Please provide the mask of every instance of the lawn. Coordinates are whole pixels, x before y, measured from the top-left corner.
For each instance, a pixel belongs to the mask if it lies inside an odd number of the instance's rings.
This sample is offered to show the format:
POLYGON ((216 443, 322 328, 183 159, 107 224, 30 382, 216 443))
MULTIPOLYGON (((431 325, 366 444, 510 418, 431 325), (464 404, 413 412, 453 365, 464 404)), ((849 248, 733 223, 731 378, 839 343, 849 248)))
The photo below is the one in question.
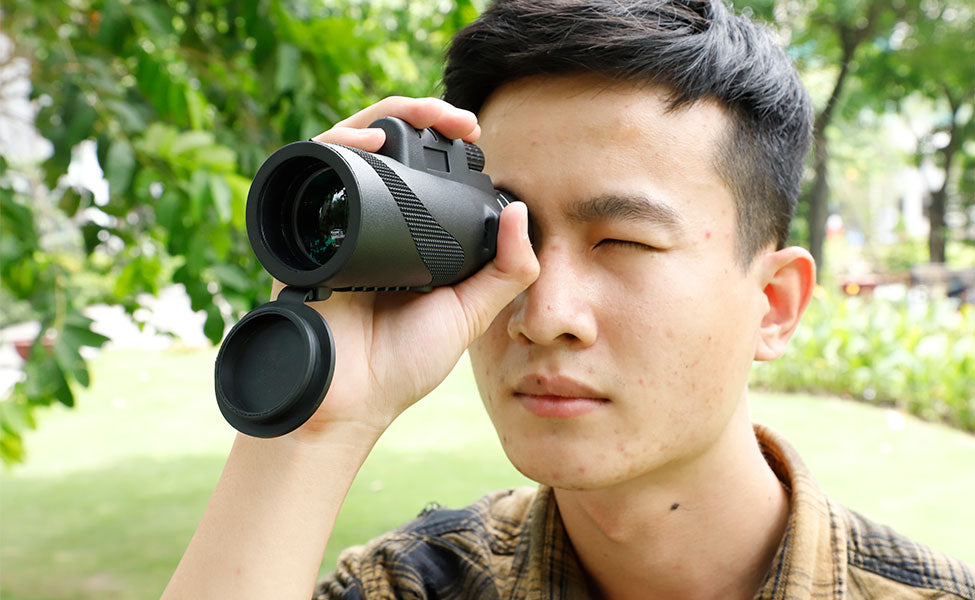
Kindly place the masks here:
MULTIPOLYGON (((212 400, 212 367, 215 351, 105 352, 93 362, 93 386, 79 394, 77 410, 53 409, 41 415, 41 429, 27 437, 28 463, 0 475, 0 595, 4 600, 47 599, 128 599, 157 597, 167 581, 205 508, 234 435, 212 400)), ((832 497, 913 537, 975 563, 975 502, 975 437, 887 410, 830 398, 775 394, 753 395, 754 418, 781 431, 792 441, 832 497)), ((362 469, 343 508, 322 571, 332 567, 339 549, 362 541, 413 517, 432 500, 446 505, 464 505, 494 488, 528 484, 507 462, 476 397, 468 365, 464 361, 435 393, 411 409, 389 430, 362 469)))

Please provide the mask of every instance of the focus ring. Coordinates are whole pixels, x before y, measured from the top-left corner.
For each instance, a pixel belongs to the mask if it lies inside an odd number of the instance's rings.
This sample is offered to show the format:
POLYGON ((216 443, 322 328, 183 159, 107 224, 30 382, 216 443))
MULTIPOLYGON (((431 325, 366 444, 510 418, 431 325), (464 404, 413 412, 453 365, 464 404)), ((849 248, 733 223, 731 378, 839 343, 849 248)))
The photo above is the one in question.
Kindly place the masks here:
POLYGON ((469 169, 479 172, 483 171, 483 169, 485 162, 485 158, 483 152, 477 145, 465 142, 464 145, 469 169))

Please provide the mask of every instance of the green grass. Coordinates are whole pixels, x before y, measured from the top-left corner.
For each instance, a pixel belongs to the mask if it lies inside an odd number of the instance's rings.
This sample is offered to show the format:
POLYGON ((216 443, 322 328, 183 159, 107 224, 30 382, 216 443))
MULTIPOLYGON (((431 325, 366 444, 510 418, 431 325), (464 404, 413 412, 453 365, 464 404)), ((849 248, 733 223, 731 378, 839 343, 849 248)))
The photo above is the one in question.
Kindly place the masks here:
MULTIPOLYGON (((41 429, 27 436, 28 463, 0 475, 0 599, 132 599, 158 596, 176 565, 205 508, 235 434, 221 419, 212 397, 212 367, 215 351, 173 352, 106 352, 93 362, 93 387, 79 394, 77 410, 53 409, 41 415, 41 429)), ((832 497, 917 539, 975 563, 975 541, 967 524, 975 523, 975 437, 878 408, 829 398, 778 394, 754 394, 754 419, 775 427, 792 441, 832 497)), ((468 367, 463 363, 433 395, 409 410, 392 426, 363 467, 342 510, 322 571, 331 568, 340 549, 366 540, 413 517, 431 501, 458 507, 494 489, 528 483, 508 463, 477 399, 468 367)))

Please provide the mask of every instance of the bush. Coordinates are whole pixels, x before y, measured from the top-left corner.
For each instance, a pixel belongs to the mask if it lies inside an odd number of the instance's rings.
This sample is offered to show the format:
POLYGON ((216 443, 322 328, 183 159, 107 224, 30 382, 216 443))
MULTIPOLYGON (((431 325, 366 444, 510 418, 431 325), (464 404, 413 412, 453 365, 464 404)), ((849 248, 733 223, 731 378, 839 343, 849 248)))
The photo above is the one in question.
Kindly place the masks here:
POLYGON ((975 307, 943 299, 919 300, 909 297, 901 301, 839 296, 819 287, 784 356, 778 360, 757 365, 752 374, 752 385, 782 391, 811 391, 849 396, 876 404, 894 406, 929 420, 943 421, 967 431, 975 431, 975 307))

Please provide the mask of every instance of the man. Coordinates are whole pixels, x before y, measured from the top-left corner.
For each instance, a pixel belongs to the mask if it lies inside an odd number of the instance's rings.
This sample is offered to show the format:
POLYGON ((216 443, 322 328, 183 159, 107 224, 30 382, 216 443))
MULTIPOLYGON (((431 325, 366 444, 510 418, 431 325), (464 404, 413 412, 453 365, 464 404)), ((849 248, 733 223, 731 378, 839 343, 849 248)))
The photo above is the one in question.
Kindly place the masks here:
POLYGON ((975 597, 975 577, 969 567, 906 540, 827 500, 786 442, 748 419, 747 380, 751 362, 779 357, 814 289, 815 267, 806 250, 784 246, 809 138, 811 106, 793 68, 764 32, 731 14, 720 2, 511 0, 495 4, 453 42, 445 74, 446 100, 390 98, 364 110, 316 138, 377 151, 383 132, 362 128, 386 114, 481 145, 493 183, 521 199, 502 213, 496 259, 459 285, 422 295, 338 294, 316 306, 332 327, 338 349, 335 378, 318 414, 292 434, 268 441, 239 436, 204 518, 167 590, 167 597, 273 598, 334 598, 702 598, 975 597), (540 489, 498 492, 465 509, 428 511, 415 521, 343 556, 335 574, 315 587, 314 580, 336 515, 358 468, 388 423, 440 382, 468 346, 483 401, 513 465, 541 484, 540 489), (532 216, 533 238, 529 241, 526 204, 532 216))

